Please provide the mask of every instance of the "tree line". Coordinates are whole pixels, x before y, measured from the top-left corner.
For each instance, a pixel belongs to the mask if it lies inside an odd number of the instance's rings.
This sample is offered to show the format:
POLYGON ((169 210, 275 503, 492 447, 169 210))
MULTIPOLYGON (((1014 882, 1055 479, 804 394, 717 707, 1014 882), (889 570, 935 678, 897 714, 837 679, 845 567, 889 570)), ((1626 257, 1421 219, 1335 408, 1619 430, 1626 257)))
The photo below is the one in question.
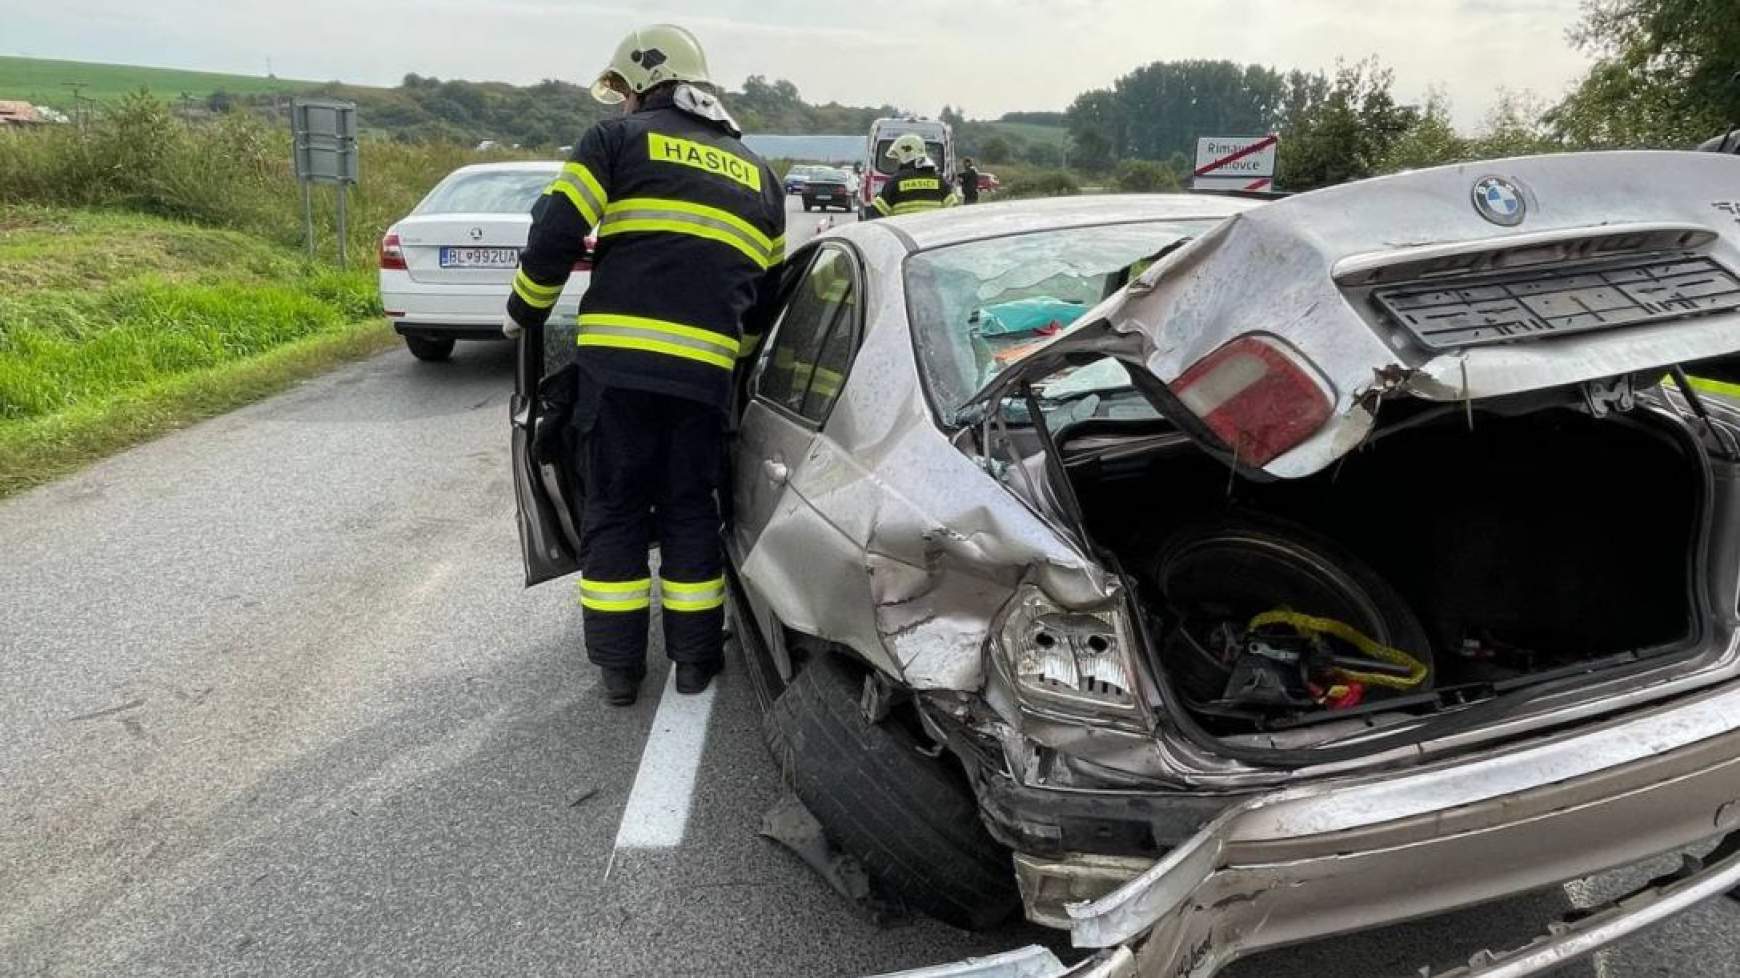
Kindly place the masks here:
MULTIPOLYGON (((941 117, 954 124, 962 150, 990 163, 1023 163, 1117 175, 1120 187, 1166 189, 1189 177, 1198 136, 1281 133, 1277 185, 1302 190, 1400 169, 1497 156, 1578 149, 1689 146, 1740 123, 1740 18, 1732 0, 1589 0, 1570 40, 1595 58, 1592 67, 1568 95, 1552 103, 1526 93, 1500 92, 1481 130, 1471 135, 1456 131, 1442 91, 1410 103, 1395 96, 1393 72, 1374 57, 1316 73, 1217 60, 1160 61, 1136 69, 1105 88, 1081 93, 1064 112, 1010 112, 999 121, 1027 126, 1006 127, 966 119, 960 110, 944 105, 941 117)), ((399 141, 475 143, 487 139, 540 151, 572 143, 586 127, 612 111, 594 102, 583 86, 549 79, 529 87, 409 75, 394 89, 329 84, 318 93, 355 100, 365 129, 399 141)), ((898 107, 809 104, 791 81, 753 75, 724 99, 749 132, 863 133, 877 117, 902 114, 898 107)), ((283 95, 227 95, 213 94, 209 108, 219 113, 238 106, 275 107, 283 95)))
MULTIPOLYGON (((329 83, 306 94, 350 100, 357 104, 360 124, 369 132, 402 142, 452 142, 472 145, 483 140, 541 150, 572 144, 587 127, 615 111, 592 100, 587 87, 551 79, 530 86, 442 79, 410 73, 394 88, 378 88, 329 83)), ((754 75, 746 79, 740 90, 725 93, 726 104, 745 131, 795 133, 853 133, 867 131, 874 118, 899 114, 894 106, 857 107, 832 103, 817 105, 804 101, 793 82, 754 75)), ((286 97, 280 94, 238 95, 220 91, 207 98, 206 111, 217 115, 241 108, 263 113, 277 110, 286 97)))
POLYGON ((1688 147, 1740 124, 1740 17, 1733 0, 1590 0, 1571 36, 1574 43, 1596 57, 1593 66, 1568 95, 1555 104, 1524 93, 1501 91, 1480 132, 1466 136, 1453 129, 1447 97, 1435 91, 1418 104, 1402 104, 1393 93, 1393 72, 1375 58, 1338 66, 1334 72, 1282 72, 1262 66, 1203 60, 1155 62, 1121 77, 1110 87, 1080 94, 1064 115, 1073 149, 1072 162, 1091 170, 1111 170, 1135 160, 1156 163, 1180 177, 1189 175, 1198 136, 1281 133, 1277 186, 1299 191, 1396 170, 1481 158, 1582 149, 1688 147))

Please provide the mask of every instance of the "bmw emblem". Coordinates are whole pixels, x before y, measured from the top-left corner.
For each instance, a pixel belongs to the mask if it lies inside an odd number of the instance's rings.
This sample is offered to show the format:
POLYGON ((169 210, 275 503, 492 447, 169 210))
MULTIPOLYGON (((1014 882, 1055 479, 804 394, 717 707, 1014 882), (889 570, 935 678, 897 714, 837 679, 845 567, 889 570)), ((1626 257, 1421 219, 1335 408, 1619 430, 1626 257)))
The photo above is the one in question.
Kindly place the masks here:
POLYGON ((1521 224, 1526 216, 1527 204, 1521 191, 1506 179, 1496 176, 1486 176, 1475 182, 1472 191, 1472 201, 1477 212, 1485 219, 1500 226, 1513 227, 1521 224))

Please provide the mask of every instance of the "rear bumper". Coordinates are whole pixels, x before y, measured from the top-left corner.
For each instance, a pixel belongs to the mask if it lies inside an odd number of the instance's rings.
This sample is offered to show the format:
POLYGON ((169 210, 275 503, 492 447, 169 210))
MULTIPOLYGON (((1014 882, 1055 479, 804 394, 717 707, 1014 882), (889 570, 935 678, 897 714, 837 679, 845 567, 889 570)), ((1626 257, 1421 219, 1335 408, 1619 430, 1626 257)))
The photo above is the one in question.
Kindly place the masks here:
POLYGON ((501 340, 506 339, 501 330, 501 317, 497 316, 491 323, 455 323, 415 322, 396 320, 392 322, 393 328, 399 335, 418 338, 464 340, 501 340))
MULTIPOLYGON (((1016 857, 1030 918, 1067 927, 1077 947, 1134 950, 1138 974, 1150 978, 1206 978, 1240 957, 1272 948, 1409 920, 1540 889, 1740 831, 1740 685, 1724 688, 1510 750, 1405 772, 1323 782, 1243 799, 1139 873, 1129 859, 1016 857), (1105 894, 1093 900, 1065 902, 1072 892, 1105 894)), ((1516 977, 1547 970, 1740 883, 1740 857, 1723 856, 1688 879, 1635 894, 1618 908, 1571 926, 1554 923, 1549 936, 1513 955, 1495 957, 1465 975, 1516 977)), ((1103 812, 1151 815, 1126 793, 1103 792, 1103 812)))
MULTIPOLYGON (((402 334, 474 339, 497 337, 505 313, 510 287, 507 283, 482 285, 441 284, 415 281, 405 271, 387 270, 379 274, 381 302, 396 330, 402 334)), ((573 319, 589 282, 590 273, 578 272, 570 277, 551 314, 552 319, 573 319)))
MULTIPOLYGON (((1442 974, 1438 978, 1523 978, 1555 971, 1606 946, 1669 919, 1703 901, 1733 892, 1740 883, 1740 836, 1732 836, 1705 860, 1684 859, 1679 870, 1576 920, 1547 922, 1541 936, 1519 948, 1496 952, 1484 949, 1472 955, 1467 966, 1442 974)), ((1035 945, 1000 955, 900 973, 881 978, 1140 978, 1144 976, 1209 974, 1218 965, 1202 962, 1211 969, 1206 972, 1186 960, 1168 971, 1151 959, 1138 955, 1127 946, 1101 952, 1072 967, 1061 964, 1050 951, 1035 945)))
MULTIPOLYGON (((506 304, 506 293, 443 293, 382 293, 382 302, 395 331, 406 336, 471 340, 500 339, 506 304)), ((565 294, 552 311, 550 319, 572 322, 578 313, 578 295, 565 294)))

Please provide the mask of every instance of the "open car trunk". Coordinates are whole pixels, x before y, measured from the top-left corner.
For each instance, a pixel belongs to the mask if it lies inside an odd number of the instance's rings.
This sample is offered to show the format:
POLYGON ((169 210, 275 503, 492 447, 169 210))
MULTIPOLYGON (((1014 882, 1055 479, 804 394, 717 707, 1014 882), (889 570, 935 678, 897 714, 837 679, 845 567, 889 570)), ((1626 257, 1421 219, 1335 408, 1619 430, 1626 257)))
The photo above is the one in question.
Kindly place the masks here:
POLYGON ((1648 408, 1598 418, 1562 402, 1518 411, 1421 407, 1330 468, 1297 480, 1261 481, 1230 477, 1225 465, 1182 436, 1167 437, 1163 421, 1146 434, 1090 422, 1065 431, 1060 448, 1092 542, 1113 553, 1138 585, 1159 669, 1205 731, 1248 744, 1307 743, 1387 719, 1436 713, 1550 680, 1561 682, 1696 648, 1704 630, 1698 598, 1708 509, 1706 467, 1695 436, 1676 413, 1648 408))
POLYGON ((1740 223, 1709 201, 1740 174, 1740 160, 1688 153, 1610 153, 1517 159, 1415 172, 1303 195, 1240 213, 1155 259, 1136 280, 985 384, 964 412, 994 456, 1015 455, 1029 484, 1043 471, 1051 498, 1028 500, 1112 558, 1135 587, 1147 650, 1169 701, 1235 758, 1304 766, 1377 751, 1498 719, 1529 692, 1563 692, 1714 649, 1734 620, 1731 468, 1738 454, 1732 422, 1710 422, 1680 367, 1740 354, 1740 223), (1158 417, 1130 421, 1130 394, 1139 393, 1158 417), (1035 436, 1024 449, 998 425, 1032 425, 1035 436), (1458 718, 1441 724, 1409 722, 1443 712, 1458 718), (1123 403, 1120 421, 1094 402, 1123 403))

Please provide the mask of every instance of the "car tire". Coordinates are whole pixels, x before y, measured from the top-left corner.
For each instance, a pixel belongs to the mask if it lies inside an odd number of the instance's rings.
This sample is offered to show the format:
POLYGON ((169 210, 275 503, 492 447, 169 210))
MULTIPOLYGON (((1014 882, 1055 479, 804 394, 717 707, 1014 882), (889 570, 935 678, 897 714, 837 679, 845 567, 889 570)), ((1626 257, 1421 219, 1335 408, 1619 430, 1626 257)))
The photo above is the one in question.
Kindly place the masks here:
POLYGON ((811 202, 806 199, 803 203, 803 208, 806 213, 813 211, 813 206, 811 202))
POLYGON ((455 340, 448 338, 405 336, 406 345, 413 356, 422 361, 433 362, 446 361, 451 355, 455 346, 455 340))
POLYGON ((859 707, 866 674, 838 653, 813 654, 764 718, 764 732, 787 781, 841 849, 860 861, 882 895, 957 927, 981 931, 1003 922, 1021 904, 1009 851, 992 839, 980 819, 977 799, 951 755, 928 756, 920 751, 920 739, 894 718, 873 724, 859 707))
MULTIPOLYGON (((1429 671, 1418 691, 1431 689, 1435 676, 1429 635, 1406 601, 1373 567, 1328 539, 1304 527, 1273 517, 1249 514, 1187 527, 1171 535, 1158 549, 1150 565, 1149 579, 1155 583, 1173 614, 1191 618, 1192 607, 1219 606, 1244 612, 1269 609, 1250 605, 1252 594, 1240 590, 1280 582, 1287 595, 1269 599, 1278 606, 1323 602, 1298 609, 1343 620, 1382 643, 1420 657, 1429 671), (1227 581, 1223 588, 1209 583, 1216 580, 1227 581)), ((1226 679, 1196 657, 1175 654, 1176 629, 1166 642, 1176 681, 1182 682, 1187 694, 1202 699, 1226 679)))

